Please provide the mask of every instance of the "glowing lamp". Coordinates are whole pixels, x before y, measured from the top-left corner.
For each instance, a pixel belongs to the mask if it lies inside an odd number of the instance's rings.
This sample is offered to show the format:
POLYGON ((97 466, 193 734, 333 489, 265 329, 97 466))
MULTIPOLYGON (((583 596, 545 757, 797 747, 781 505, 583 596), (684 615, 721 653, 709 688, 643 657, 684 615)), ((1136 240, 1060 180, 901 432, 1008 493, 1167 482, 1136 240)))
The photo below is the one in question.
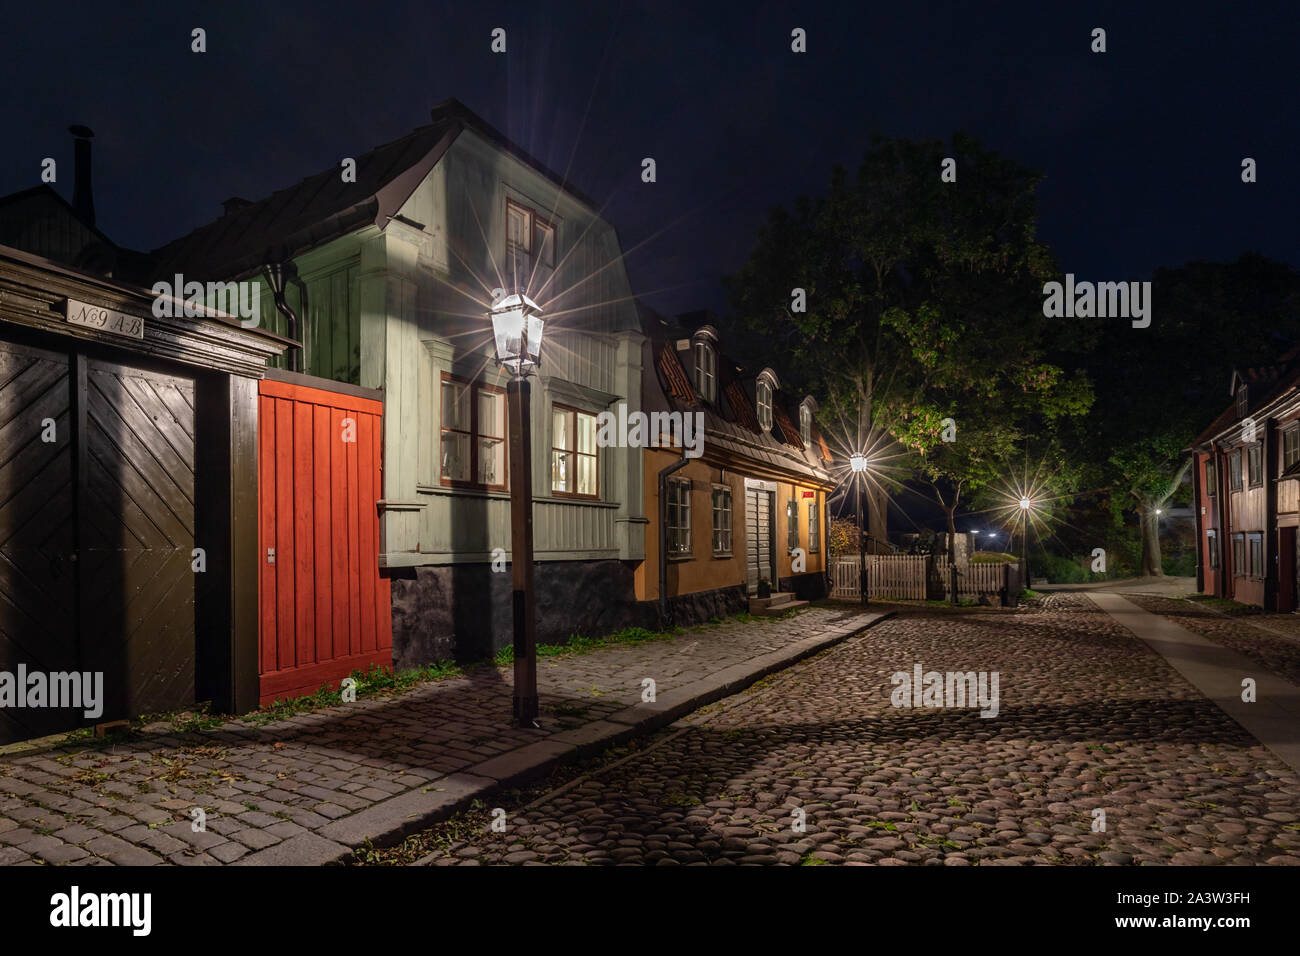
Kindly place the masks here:
POLYGON ((518 377, 525 376, 539 364, 544 322, 541 309, 528 296, 516 293, 502 298, 493 308, 490 314, 492 323, 498 362, 518 377))

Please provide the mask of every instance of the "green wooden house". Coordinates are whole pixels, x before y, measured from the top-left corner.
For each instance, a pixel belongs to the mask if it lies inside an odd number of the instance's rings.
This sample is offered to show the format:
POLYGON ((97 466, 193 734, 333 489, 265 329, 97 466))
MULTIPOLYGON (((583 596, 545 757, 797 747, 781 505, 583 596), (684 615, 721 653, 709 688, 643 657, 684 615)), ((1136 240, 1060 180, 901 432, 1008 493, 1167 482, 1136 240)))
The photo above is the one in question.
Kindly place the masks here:
POLYGON ((329 380, 382 396, 383 410, 377 563, 391 586, 393 660, 399 667, 451 656, 474 657, 509 643, 510 529, 504 376, 495 363, 487 312, 496 289, 527 291, 548 316, 540 370, 534 378, 531 425, 539 641, 610 631, 637 616, 632 569, 645 558, 642 470, 639 450, 595 447, 594 416, 625 402, 630 412, 640 408, 643 338, 615 230, 584 196, 454 100, 434 107, 430 124, 365 154, 320 173, 257 202, 232 197, 219 219, 154 251, 151 272, 144 280, 259 281, 262 327, 300 342, 300 350, 275 362, 305 383, 329 380), (266 266, 281 267, 284 309, 275 309, 266 266))

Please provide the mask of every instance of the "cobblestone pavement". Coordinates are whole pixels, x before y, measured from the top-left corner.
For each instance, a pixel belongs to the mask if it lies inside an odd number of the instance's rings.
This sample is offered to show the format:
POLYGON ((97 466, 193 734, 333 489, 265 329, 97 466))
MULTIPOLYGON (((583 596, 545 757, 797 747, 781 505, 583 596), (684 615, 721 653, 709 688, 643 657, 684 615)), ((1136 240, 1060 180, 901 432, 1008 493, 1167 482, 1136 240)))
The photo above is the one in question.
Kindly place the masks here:
POLYGON ((224 864, 297 840, 321 847, 326 841, 312 836, 335 820, 363 811, 393 796, 437 788, 430 782, 560 732, 596 722, 641 700, 642 678, 653 677, 661 694, 810 637, 852 632, 863 621, 855 609, 809 608, 791 617, 707 625, 664 641, 611 646, 583 655, 542 659, 538 677, 544 730, 510 729, 512 687, 509 670, 487 667, 462 678, 429 683, 397 696, 370 698, 261 726, 235 721, 211 731, 177 734, 165 729, 99 747, 82 744, 29 755, 0 757, 0 864, 224 864), (193 832, 191 813, 197 807, 205 812, 205 832, 193 832))
POLYGON ((1150 596, 1125 595, 1127 599, 1150 612, 1163 615, 1181 626, 1221 645, 1238 651, 1285 680, 1300 685, 1300 615, 1285 613, 1265 613, 1236 616, 1227 616, 1196 601, 1150 596))
POLYGON ((419 836, 427 865, 532 864, 865 864, 980 865, 1003 864, 1300 864, 1300 778, 1081 594, 1056 594, 1040 611, 965 615, 917 613, 897 617, 666 729, 645 749, 517 808, 507 806, 507 832, 491 833, 486 812, 463 815, 419 836), (986 720, 970 709, 909 709, 890 706, 892 672, 924 669, 1000 672, 1000 713, 986 720), (1094 809, 1105 810, 1105 832, 1093 832, 1094 809), (806 832, 794 832, 795 809, 804 813, 806 832))

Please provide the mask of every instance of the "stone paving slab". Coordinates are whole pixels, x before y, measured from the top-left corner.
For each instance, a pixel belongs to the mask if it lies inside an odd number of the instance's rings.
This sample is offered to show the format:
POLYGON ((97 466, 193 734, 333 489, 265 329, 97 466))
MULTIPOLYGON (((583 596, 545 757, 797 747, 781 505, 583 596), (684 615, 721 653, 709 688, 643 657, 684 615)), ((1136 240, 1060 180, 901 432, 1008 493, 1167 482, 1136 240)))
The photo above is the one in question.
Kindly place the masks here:
POLYGON ((866 628, 887 616, 848 606, 806 608, 790 618, 709 623, 666 640, 602 648, 587 654, 541 659, 538 677, 542 728, 512 728, 512 685, 509 669, 488 667, 455 679, 431 682, 394 696, 372 697, 260 726, 234 720, 215 730, 185 733, 170 728, 97 745, 65 745, 51 751, 0 755, 0 862, 142 865, 319 865, 345 861, 356 846, 390 842, 495 791, 525 782, 557 764, 652 730, 866 628), (206 813, 206 832, 193 832, 190 811, 198 806, 206 813), (642 702, 642 679, 656 681, 657 701, 642 702))
POLYGON ((1094 592, 1088 595, 1091 600, 1160 655, 1181 675, 1293 769, 1300 770, 1300 688, 1260 668, 1257 663, 1244 655, 1184 628, 1164 617, 1156 615, 1114 593, 1094 592), (1253 678, 1256 683, 1256 701, 1242 701, 1242 678, 1253 678))

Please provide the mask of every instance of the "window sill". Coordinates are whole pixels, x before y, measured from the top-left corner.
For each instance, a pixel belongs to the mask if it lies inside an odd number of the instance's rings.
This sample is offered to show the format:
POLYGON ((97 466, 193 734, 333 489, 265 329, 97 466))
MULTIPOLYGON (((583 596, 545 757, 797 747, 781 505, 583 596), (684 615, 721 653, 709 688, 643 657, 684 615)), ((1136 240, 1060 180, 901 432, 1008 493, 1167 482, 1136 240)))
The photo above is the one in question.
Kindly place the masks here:
POLYGON ((668 555, 667 560, 670 562, 682 562, 694 560, 694 554, 686 554, 678 553, 668 555))
POLYGON ((715 559, 725 560, 726 559, 734 559, 734 552, 714 552, 712 556, 715 559))

